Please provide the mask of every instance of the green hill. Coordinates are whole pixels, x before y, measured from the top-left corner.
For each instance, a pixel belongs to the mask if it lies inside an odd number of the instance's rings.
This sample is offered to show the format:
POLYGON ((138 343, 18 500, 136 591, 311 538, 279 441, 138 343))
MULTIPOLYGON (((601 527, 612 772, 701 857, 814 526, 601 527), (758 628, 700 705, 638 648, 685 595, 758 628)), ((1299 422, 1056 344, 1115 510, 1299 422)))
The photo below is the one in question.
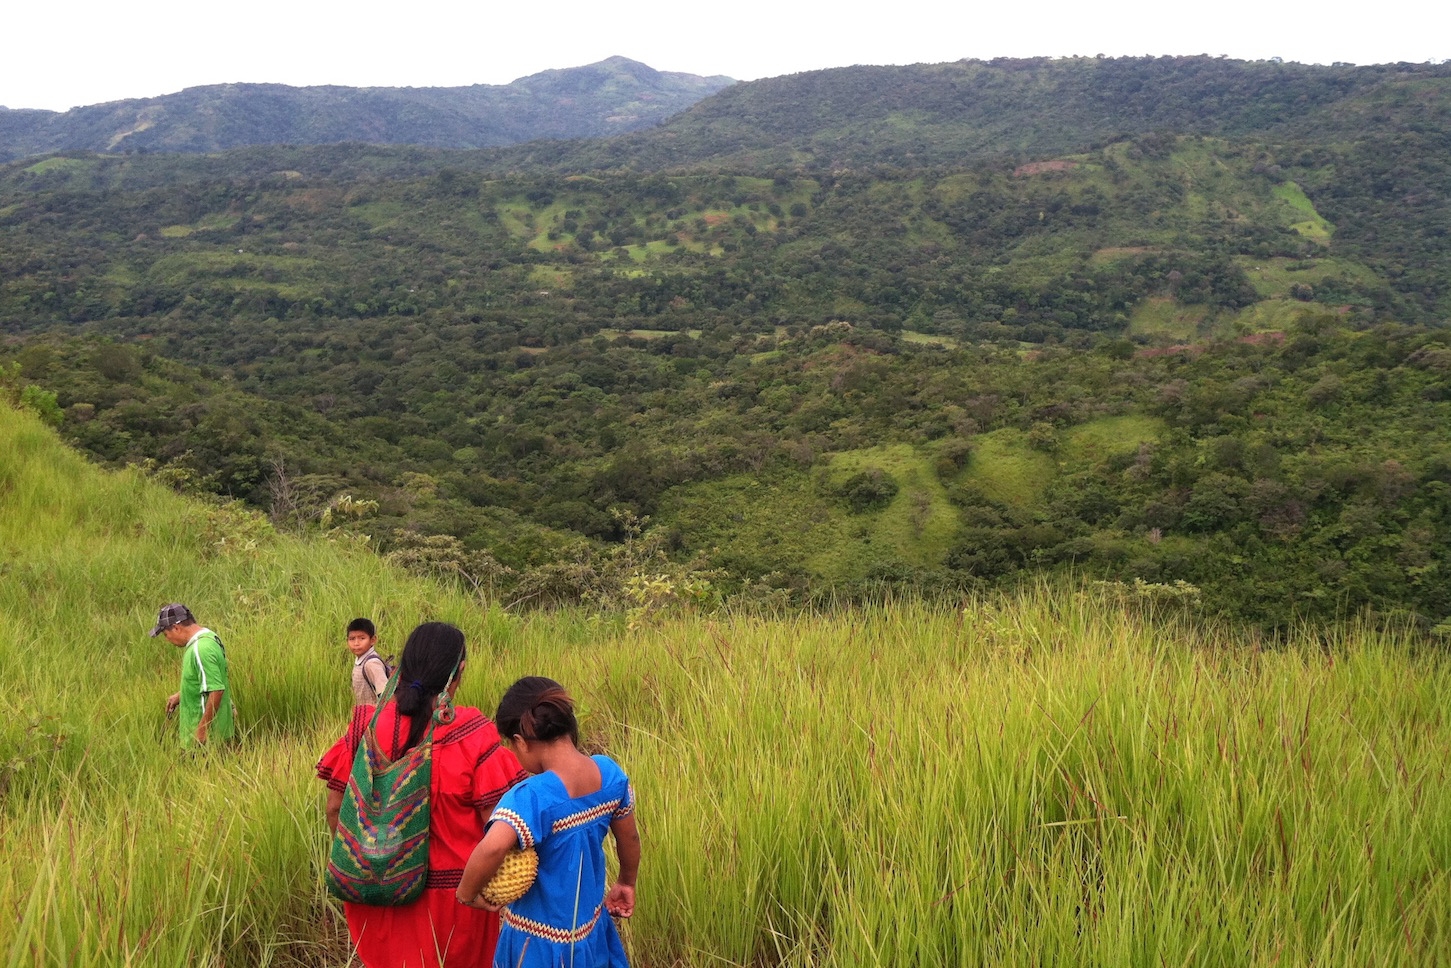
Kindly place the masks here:
POLYGON ((736 85, 704 100, 658 129, 591 144, 520 146, 506 157, 568 167, 625 165, 646 170, 708 162, 738 170, 808 167, 818 169, 888 165, 904 167, 955 166, 982 155, 1041 157, 1087 150, 1110 141, 1153 132, 1322 141, 1355 140, 1394 129, 1446 124, 1451 68, 1441 65, 1324 66, 1198 57, 1046 58, 975 60, 895 67, 858 66, 801 73, 736 85))
POLYGON ((161 97, 110 102, 60 112, 0 109, 0 159, 8 160, 58 151, 131 152, 215 152, 257 143, 302 145, 352 142, 462 148, 501 146, 542 138, 599 137, 653 125, 733 82, 728 78, 661 72, 626 58, 614 57, 588 66, 542 72, 506 84, 448 88, 355 88, 324 86, 299 88, 276 84, 234 84, 197 87, 161 97))
MULTIPOLYGON (((311 763, 345 724, 349 697, 341 628, 357 612, 377 617, 390 651, 418 619, 452 619, 468 634, 470 653, 460 701, 488 708, 516 675, 548 673, 580 699, 585 741, 616 756, 634 780, 645 847, 637 917, 624 931, 635 964, 915 965, 970 956, 993 964, 1036 965, 1049 950, 1076 964, 1240 963, 1341 965, 1434 963, 1449 932, 1451 839, 1444 758, 1451 679, 1442 655, 1357 626, 1272 649, 1184 617, 1152 587, 1119 599, 1042 585, 1008 597, 972 597, 948 609, 916 604, 769 618, 742 611, 660 613, 631 632, 616 616, 565 612, 519 618, 449 587, 406 577, 349 539, 286 537, 239 510, 182 498, 133 472, 103 473, 69 450, 34 418, 0 405, 0 788, 7 863, 0 868, 0 947, 11 965, 217 963, 331 966, 348 960, 339 914, 321 893, 322 793, 311 763), (161 704, 174 687, 176 650, 145 635, 159 602, 181 598, 226 639, 244 738, 225 754, 182 760, 161 704)), ((1112 422, 1064 444, 1073 455, 1128 448, 1151 427, 1112 422)), ((903 473, 891 452, 859 455, 903 473)))

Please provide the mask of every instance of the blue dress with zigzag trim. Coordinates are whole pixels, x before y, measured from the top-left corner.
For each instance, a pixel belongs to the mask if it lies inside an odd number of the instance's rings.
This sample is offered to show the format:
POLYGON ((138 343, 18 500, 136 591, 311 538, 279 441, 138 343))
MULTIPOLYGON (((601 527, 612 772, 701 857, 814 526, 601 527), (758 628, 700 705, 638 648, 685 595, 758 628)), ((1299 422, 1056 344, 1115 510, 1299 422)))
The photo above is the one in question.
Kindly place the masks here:
POLYGON ((530 776, 505 794, 489 819, 512 826, 522 847, 533 847, 539 855, 539 873, 529 892, 501 912, 501 931, 494 959, 494 968, 628 968, 628 962, 613 920, 603 906, 608 884, 603 842, 614 819, 634 812, 634 794, 624 771, 609 756, 592 756, 602 775, 600 791, 572 799, 559 776, 551 772, 530 776))

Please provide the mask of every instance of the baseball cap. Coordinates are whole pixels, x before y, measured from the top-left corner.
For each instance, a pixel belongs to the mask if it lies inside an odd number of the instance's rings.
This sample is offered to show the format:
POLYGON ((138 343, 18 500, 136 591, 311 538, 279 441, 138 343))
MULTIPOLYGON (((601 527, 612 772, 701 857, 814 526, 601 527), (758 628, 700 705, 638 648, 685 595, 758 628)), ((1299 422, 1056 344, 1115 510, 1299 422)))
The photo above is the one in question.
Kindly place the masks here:
POLYGON ((177 603, 164 606, 160 611, 156 625, 149 634, 154 637, 160 634, 166 629, 175 625, 195 622, 194 617, 186 605, 177 603))

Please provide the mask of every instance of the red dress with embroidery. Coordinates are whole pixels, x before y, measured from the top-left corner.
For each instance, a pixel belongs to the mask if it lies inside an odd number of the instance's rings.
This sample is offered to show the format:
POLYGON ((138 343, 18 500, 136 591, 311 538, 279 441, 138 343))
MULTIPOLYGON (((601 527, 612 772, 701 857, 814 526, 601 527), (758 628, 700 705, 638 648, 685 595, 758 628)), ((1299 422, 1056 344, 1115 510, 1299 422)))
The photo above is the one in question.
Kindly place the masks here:
MULTIPOLYGON (((454 723, 434 727, 428 877, 423 897, 407 906, 383 907, 344 903, 349 930, 360 959, 367 968, 472 968, 491 964, 499 929, 499 915, 458 904, 455 895, 465 863, 482 836, 485 822, 506 790, 526 777, 512 753, 501 747, 495 725, 477 709, 457 706, 454 723)), ((355 707, 347 733, 324 754, 317 765, 317 774, 333 791, 345 790, 355 754, 374 712, 374 706, 355 707)), ((391 700, 380 712, 377 727, 380 749, 393 759, 408 736, 410 717, 398 715, 391 700)))

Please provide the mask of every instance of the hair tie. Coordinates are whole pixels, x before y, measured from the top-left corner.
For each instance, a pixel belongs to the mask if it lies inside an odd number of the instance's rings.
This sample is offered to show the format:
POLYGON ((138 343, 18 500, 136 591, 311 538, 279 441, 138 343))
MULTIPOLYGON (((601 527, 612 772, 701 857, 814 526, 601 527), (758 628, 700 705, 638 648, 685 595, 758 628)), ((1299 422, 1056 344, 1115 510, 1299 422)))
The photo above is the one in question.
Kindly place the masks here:
POLYGON ((423 684, 419 680, 414 680, 410 682, 411 687, 423 692, 423 684))

